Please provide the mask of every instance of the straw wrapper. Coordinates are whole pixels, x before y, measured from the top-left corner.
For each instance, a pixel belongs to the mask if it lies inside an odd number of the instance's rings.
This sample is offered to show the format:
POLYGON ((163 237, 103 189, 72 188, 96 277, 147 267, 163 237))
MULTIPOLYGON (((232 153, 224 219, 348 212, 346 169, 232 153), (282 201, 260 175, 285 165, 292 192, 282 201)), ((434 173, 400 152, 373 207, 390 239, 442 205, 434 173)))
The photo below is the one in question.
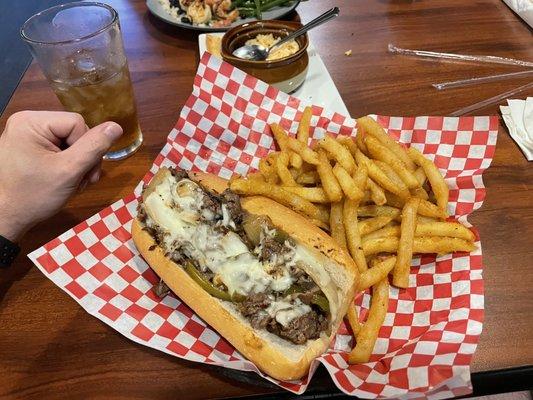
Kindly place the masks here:
MULTIPOLYGON (((147 183, 159 167, 177 165, 185 169, 206 170, 228 179, 234 173, 245 174, 257 166, 259 159, 273 149, 273 141, 267 123, 278 122, 290 132, 295 132, 304 104, 206 53, 200 62, 192 94, 181 111, 180 118, 150 170, 133 194, 117 202, 28 255, 44 274, 79 303, 87 311, 133 341, 184 359, 259 373, 256 368, 174 296, 170 295, 161 300, 153 294, 152 286, 159 280, 139 255, 131 239, 130 228, 143 182, 147 183)), ((410 288, 400 292, 393 287, 387 316, 369 364, 348 366, 346 362, 353 340, 346 326, 342 325, 328 352, 315 361, 308 376, 299 381, 281 382, 266 378, 295 393, 303 393, 319 363, 324 364, 339 390, 364 398, 402 397, 407 398, 442 398, 466 394, 471 391, 469 365, 481 332, 483 316, 483 290, 481 248, 478 240, 477 251, 436 257, 429 255, 414 259, 410 279, 410 288)), ((450 189, 449 213, 465 221, 468 214, 481 206, 485 193, 480 173, 490 165, 495 149, 498 123, 496 117, 418 117, 412 118, 376 117, 392 136, 421 150, 445 173, 450 189)), ((355 120, 314 106, 310 137, 317 140, 326 133, 355 135, 355 120)), ((370 296, 365 293, 356 299, 362 319, 366 314, 370 296)))

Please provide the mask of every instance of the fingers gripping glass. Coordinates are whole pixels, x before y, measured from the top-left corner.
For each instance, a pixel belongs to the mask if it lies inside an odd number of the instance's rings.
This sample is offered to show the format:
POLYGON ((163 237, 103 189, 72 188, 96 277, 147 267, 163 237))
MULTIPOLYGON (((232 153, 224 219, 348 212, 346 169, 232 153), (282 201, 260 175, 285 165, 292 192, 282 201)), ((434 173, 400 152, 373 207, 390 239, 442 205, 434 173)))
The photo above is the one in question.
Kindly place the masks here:
POLYGON ((21 28, 21 36, 25 40, 63 106, 69 111, 80 113, 84 118, 88 126, 92 127, 106 121, 116 121, 123 129, 123 135, 103 158, 111 160, 123 159, 134 153, 142 144, 142 133, 138 122, 137 111, 126 57, 124 51, 117 12, 108 5, 92 2, 75 2, 50 8, 35 15, 28 19, 21 28))

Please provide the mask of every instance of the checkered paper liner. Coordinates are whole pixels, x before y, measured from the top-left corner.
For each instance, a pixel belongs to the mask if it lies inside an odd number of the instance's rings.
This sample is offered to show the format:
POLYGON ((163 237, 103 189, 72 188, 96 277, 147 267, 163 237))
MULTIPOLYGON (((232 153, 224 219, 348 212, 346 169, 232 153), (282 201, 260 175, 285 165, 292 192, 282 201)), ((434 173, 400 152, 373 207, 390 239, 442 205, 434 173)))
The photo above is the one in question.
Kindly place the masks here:
MULTIPOLYGON (((278 122, 289 132, 295 132, 305 103, 285 94, 206 53, 201 60, 194 82, 193 92, 181 111, 180 118, 150 170, 131 195, 115 203, 31 253, 29 257, 46 276, 78 302, 85 310, 133 341, 184 359, 241 370, 254 371, 282 387, 295 393, 303 393, 319 363, 323 363, 340 391, 363 398, 443 398, 466 394, 471 391, 469 365, 481 332, 484 306, 481 249, 479 241, 475 252, 450 254, 438 257, 427 255, 414 259, 407 290, 391 289, 389 308, 370 362, 362 365, 347 365, 347 356, 354 343, 349 328, 343 324, 327 352, 315 360, 308 375, 299 381, 278 381, 264 375, 177 298, 171 294, 160 300, 151 290, 158 278, 138 253, 131 238, 130 229, 142 187, 162 165, 207 171, 228 179, 233 173, 245 174, 257 167, 259 159, 274 149, 274 143, 267 123, 278 122)), ((418 149, 432 159, 443 173, 450 188, 449 213, 466 224, 467 215, 481 206, 485 193, 481 174, 490 164, 495 150, 498 122, 496 117, 417 117, 403 118, 377 116, 377 121, 395 138, 418 149)), ((326 133, 356 135, 355 120, 314 106, 310 134, 314 141, 326 133)), ((367 291, 355 300, 362 320, 367 314, 370 297, 367 291)))

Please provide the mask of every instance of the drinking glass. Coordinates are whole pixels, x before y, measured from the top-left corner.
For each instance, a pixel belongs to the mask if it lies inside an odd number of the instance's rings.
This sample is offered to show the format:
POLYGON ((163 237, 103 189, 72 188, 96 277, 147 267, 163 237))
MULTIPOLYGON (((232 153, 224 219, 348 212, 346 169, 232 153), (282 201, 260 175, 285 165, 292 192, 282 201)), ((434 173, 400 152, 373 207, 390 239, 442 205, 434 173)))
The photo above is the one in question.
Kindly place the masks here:
POLYGON ((103 158, 110 160, 120 160, 132 154, 142 145, 142 133, 138 122, 137 111, 126 57, 123 46, 118 15, 113 8, 105 4, 94 2, 74 2, 47 9, 29 18, 21 28, 21 36, 29 46, 32 54, 37 61, 60 101, 68 111, 80 113, 89 127, 93 127, 105 121, 114 121, 123 127, 123 134, 103 158))

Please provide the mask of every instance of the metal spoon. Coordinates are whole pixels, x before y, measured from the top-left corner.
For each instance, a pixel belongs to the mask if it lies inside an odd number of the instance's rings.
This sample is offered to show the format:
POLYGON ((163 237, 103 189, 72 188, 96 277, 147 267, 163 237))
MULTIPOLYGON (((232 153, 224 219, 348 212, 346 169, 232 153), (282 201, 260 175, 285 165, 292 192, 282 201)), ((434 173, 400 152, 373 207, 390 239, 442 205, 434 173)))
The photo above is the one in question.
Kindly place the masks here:
POLYGON ((338 16, 339 14, 339 7, 335 7, 306 24, 296 31, 280 40, 280 41, 268 49, 260 45, 246 45, 234 50, 233 55, 240 58, 257 61, 266 60, 271 51, 285 43, 290 41, 312 29, 338 16))

